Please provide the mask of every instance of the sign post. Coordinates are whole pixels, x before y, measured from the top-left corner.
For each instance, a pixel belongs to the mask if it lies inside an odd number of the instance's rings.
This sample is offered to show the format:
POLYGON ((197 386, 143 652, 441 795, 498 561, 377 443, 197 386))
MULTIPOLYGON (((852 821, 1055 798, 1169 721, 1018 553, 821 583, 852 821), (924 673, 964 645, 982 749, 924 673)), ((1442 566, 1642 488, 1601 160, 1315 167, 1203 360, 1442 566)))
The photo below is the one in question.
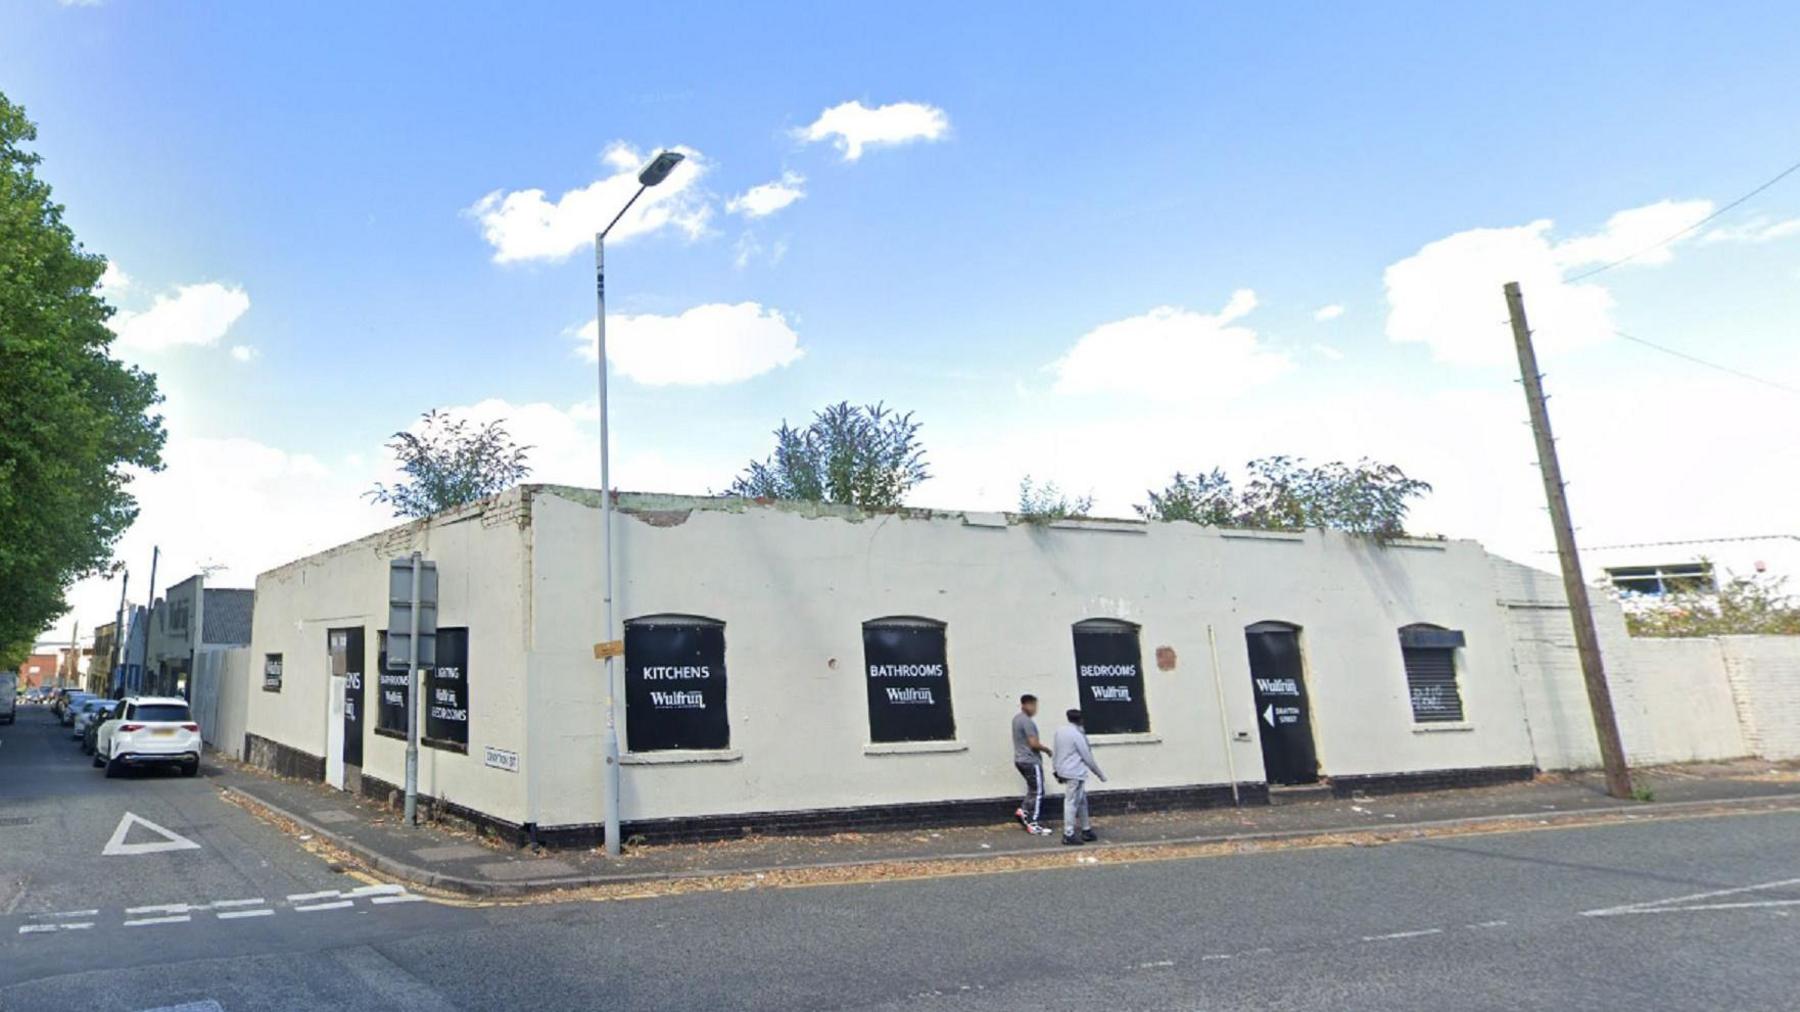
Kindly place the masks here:
POLYGON ((405 770, 404 820, 407 825, 416 824, 416 808, 419 740, 418 671, 435 663, 435 650, 437 598, 437 573, 435 563, 423 561, 420 553, 415 551, 406 559, 390 560, 389 596, 390 600, 387 664, 390 669, 404 670, 407 675, 407 738, 405 770), (403 643, 395 630, 407 628, 403 643))

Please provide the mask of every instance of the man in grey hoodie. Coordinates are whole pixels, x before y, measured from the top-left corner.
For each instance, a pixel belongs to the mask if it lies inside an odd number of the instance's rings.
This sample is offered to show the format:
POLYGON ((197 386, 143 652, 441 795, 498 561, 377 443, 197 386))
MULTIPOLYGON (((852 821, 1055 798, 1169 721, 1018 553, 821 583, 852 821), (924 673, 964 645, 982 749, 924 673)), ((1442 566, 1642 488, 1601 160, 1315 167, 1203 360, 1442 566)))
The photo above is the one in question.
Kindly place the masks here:
POLYGON ((1086 782, 1090 774, 1105 782, 1107 778, 1094 759, 1082 725, 1084 715, 1078 708, 1066 712, 1068 724, 1058 729, 1053 740, 1053 770, 1057 780, 1065 785, 1063 808, 1063 845, 1076 845, 1097 840, 1089 816, 1086 782), (1075 835, 1079 821, 1080 835, 1075 835))

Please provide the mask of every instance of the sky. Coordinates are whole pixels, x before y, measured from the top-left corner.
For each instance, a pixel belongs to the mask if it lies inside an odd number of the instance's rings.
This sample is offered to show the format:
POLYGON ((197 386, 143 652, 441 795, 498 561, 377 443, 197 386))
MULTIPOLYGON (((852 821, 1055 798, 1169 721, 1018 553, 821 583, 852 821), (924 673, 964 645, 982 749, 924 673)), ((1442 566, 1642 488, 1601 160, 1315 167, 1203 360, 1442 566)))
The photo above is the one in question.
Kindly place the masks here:
MULTIPOLYGON (((1536 335, 1580 539, 1589 545, 1800 532, 1800 394, 1800 317, 1800 172, 1672 242, 1660 244, 1800 161, 1800 95, 1791 87, 1800 9, 1788 4, 1509 4, 1503 16, 1453 5, 699 4, 328 4, 0 1, 0 88, 39 123, 41 167, 84 245, 108 257, 117 355, 158 375, 169 433, 165 470, 133 482, 143 513, 119 546, 141 601, 153 545, 162 547, 159 587, 214 565, 213 585, 253 586, 256 573, 392 523, 363 493, 394 472, 385 441, 432 407, 505 423, 532 450, 533 480, 597 485, 592 235, 632 193, 635 170, 665 147, 688 159, 620 222, 607 243, 614 484, 632 490, 715 492, 772 446, 771 429, 841 399, 915 411, 932 473, 908 503, 940 508, 1011 509, 1025 475, 1095 499, 1096 513, 1124 516, 1175 471, 1235 470, 1259 455, 1391 462, 1434 485, 1410 525, 1549 567, 1551 539, 1500 289, 1520 281, 1536 335), (1757 383, 1642 346, 1620 332, 1754 375, 1757 383)), ((80 583, 60 629, 111 618, 118 580, 80 583)))

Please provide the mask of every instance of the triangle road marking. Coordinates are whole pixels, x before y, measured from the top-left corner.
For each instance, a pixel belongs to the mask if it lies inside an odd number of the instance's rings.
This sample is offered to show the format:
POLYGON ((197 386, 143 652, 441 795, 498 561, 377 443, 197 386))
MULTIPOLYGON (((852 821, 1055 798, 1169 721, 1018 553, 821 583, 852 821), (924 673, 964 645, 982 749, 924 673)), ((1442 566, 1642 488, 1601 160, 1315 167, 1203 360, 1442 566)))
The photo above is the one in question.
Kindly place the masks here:
POLYGON ((103 856, 129 856, 179 850, 200 849, 200 844, 131 812, 126 812, 103 850, 103 856), (124 842, 133 825, 139 825, 166 838, 160 841, 128 844, 124 842))

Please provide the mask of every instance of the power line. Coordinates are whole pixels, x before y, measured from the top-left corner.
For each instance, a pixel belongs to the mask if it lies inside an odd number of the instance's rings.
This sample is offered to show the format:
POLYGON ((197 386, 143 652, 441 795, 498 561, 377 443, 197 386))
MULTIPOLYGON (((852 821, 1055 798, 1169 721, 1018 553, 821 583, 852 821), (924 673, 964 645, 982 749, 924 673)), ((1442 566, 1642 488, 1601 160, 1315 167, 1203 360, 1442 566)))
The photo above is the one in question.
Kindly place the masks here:
POLYGON ((1700 358, 1688 353, 1652 342, 1622 331, 1613 330, 1617 336, 1668 355, 1743 379, 1774 388, 1795 396, 1800 396, 1800 388, 1700 358))
POLYGON ((1640 256, 1666 245, 1691 233, 1751 199, 1800 169, 1800 162, 1796 162, 1762 184, 1692 224, 1656 242, 1635 251, 1626 256, 1564 279, 1564 281, 1570 283, 1588 278, 1635 259, 1640 256))

